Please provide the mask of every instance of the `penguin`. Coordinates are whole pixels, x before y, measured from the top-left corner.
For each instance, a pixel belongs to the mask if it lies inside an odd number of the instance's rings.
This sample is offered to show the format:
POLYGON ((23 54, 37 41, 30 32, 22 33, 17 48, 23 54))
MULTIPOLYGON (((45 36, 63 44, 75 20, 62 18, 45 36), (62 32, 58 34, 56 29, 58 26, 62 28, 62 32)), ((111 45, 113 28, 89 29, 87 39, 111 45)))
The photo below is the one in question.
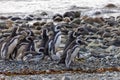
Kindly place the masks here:
MULTIPOLYGON (((43 53, 49 56, 51 60, 55 60, 53 58, 54 55, 56 55, 57 48, 58 48, 61 42, 61 31, 60 30, 61 26, 59 25, 55 26, 55 25, 51 27, 52 33, 53 34, 49 36, 49 40, 47 42, 45 48, 45 52, 43 53)), ((45 56, 44 55, 44 57, 45 57, 45 56)))
MULTIPOLYGON (((10 35, 11 36, 6 37, 3 41, 1 41, 0 47, 1 51, 0 49, 1 54, 1 56, 0 54, 1 59, 7 59, 5 58, 10 59, 10 57, 9 57, 11 53, 14 49, 14 48, 17 44, 19 41, 18 39, 20 38, 20 35, 18 31, 19 29, 19 27, 15 26, 14 26, 10 35), (12 49, 12 47, 13 47, 13 48, 12 49), (8 57, 7 58, 7 56, 8 56, 8 57)), ((22 38, 22 37, 21 36, 21 38, 22 38)))
POLYGON ((69 44, 77 38, 77 35, 75 31, 69 31, 68 34, 68 38, 65 45, 64 50, 66 49, 69 44))
POLYGON ((29 45, 29 43, 23 43, 19 44, 16 48, 15 53, 16 54, 14 58, 14 60, 21 61, 22 61, 24 56, 25 56, 25 52, 26 52, 29 45))
POLYGON ((55 37, 54 38, 55 50, 58 48, 61 42, 61 29, 60 31, 61 26, 57 25, 56 27, 55 25, 54 35, 55 37))
POLYGON ((46 42, 44 50, 44 54, 42 60, 43 58, 44 60, 45 56, 49 56, 51 60, 53 60, 52 57, 53 54, 55 54, 55 50, 53 42, 53 33, 51 36, 50 34, 47 42, 46 42))
POLYGON ((49 39, 48 29, 46 28, 42 30, 42 38, 41 43, 39 48, 39 52, 42 53, 44 52, 45 46, 47 42, 49 39))
POLYGON ((13 56, 13 60, 14 59, 19 61, 24 59, 22 58, 29 53, 25 53, 29 51, 30 52, 31 52, 35 51, 33 39, 35 39, 30 35, 31 34, 26 31, 22 31, 21 33, 23 34, 24 37, 25 35, 24 39, 22 39, 16 47, 13 54, 14 54, 13 56))
POLYGON ((79 45, 80 47, 80 44, 86 44, 82 41, 80 41, 82 40, 77 37, 74 41, 71 42, 71 45, 70 43, 64 51, 63 50, 63 55, 62 55, 60 60, 59 63, 61 63, 65 64, 68 69, 71 63, 74 59, 78 53, 80 49, 79 45))
POLYGON ((1 58, 7 60, 11 59, 11 56, 15 48, 19 42, 20 40, 24 38, 24 36, 18 35, 12 38, 8 41, 7 41, 2 44, 0 52, 1 52, 1 58))

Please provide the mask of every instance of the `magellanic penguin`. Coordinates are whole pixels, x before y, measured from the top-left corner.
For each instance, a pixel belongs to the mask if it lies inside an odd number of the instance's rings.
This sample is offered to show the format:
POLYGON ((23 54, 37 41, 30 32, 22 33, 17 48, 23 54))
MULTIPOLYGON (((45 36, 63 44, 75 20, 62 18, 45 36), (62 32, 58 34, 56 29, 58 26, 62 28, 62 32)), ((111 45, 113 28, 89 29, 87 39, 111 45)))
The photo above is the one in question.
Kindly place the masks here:
POLYGON ((5 40, 1 42, 0 47, 1 51, 0 49, 1 54, 0 52, 1 56, 0 54, 1 58, 2 59, 9 59, 11 57, 9 57, 11 53, 14 49, 14 48, 17 44, 17 43, 19 40, 18 39, 20 35, 18 37, 18 31, 19 27, 15 27, 17 26, 13 27, 12 32, 10 35, 11 36, 8 36, 5 40))
POLYGON ((71 44, 67 46, 67 48, 63 51, 63 55, 62 55, 60 60, 59 63, 61 63, 65 64, 68 69, 72 61, 74 61, 75 56, 77 55, 80 49, 80 47, 78 47, 82 44, 86 44, 82 41, 80 41, 82 40, 78 38, 76 39, 75 40, 71 42, 71 44))
POLYGON ((77 38, 77 33, 74 31, 69 31, 68 34, 68 38, 65 45, 64 50, 66 49, 69 44, 77 38))
POLYGON ((39 52, 42 53, 44 52, 45 46, 47 42, 49 39, 49 33, 47 28, 46 28, 42 30, 42 38, 41 43, 39 48, 39 52))
POLYGON ((56 27, 55 25, 51 27, 52 31, 52 35, 49 36, 49 41, 48 39, 47 43, 45 47, 45 51, 44 54, 47 54, 51 59, 52 60, 53 60, 52 56, 55 55, 56 55, 56 51, 59 46, 61 42, 61 31, 60 30, 61 26, 57 25, 56 27))
POLYGON ((61 42, 61 27, 62 26, 59 25, 55 26, 54 33, 54 39, 55 51, 56 51, 59 46, 61 42))
POLYGON ((25 38, 21 40, 19 44, 17 46, 14 52, 15 56, 14 57, 15 60, 23 60, 23 57, 29 54, 30 53, 30 54, 34 52, 35 52, 34 44, 33 40, 34 42, 34 36, 31 36, 30 33, 32 32, 29 33, 25 31, 24 31, 22 33, 24 32, 23 36, 24 34, 25 38), (29 53, 27 53, 28 51, 29 53))
POLYGON ((1 58, 4 59, 9 60, 10 59, 13 52, 15 48, 21 39, 25 38, 24 37, 20 35, 18 35, 12 38, 8 41, 3 43, 1 47, 1 52, 0 50, 1 54, 1 58))

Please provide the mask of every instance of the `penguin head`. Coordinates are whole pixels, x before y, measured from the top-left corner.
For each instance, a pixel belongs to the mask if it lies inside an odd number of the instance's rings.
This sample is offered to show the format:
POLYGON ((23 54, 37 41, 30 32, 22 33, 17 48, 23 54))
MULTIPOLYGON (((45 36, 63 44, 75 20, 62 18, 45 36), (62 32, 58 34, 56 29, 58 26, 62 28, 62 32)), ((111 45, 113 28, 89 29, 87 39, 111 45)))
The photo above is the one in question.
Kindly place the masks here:
POLYGON ((62 26, 58 25, 54 27, 54 31, 56 32, 60 31, 61 27, 62 26))
POLYGON ((86 42, 81 39, 80 38, 82 37, 77 37, 76 42, 76 44, 83 45, 87 45, 86 42))
POLYGON ((31 31, 30 29, 25 31, 28 33, 28 36, 35 36, 33 32, 34 31, 31 31))
POLYGON ((79 44, 83 43, 82 42, 81 39, 76 39, 76 43, 79 44))
POLYGON ((42 29, 42 38, 48 36, 49 36, 49 32, 47 28, 43 28, 45 29, 42 29))
POLYGON ((77 36, 76 32, 72 31, 69 31, 68 33, 68 37, 71 38, 77 38, 77 36))

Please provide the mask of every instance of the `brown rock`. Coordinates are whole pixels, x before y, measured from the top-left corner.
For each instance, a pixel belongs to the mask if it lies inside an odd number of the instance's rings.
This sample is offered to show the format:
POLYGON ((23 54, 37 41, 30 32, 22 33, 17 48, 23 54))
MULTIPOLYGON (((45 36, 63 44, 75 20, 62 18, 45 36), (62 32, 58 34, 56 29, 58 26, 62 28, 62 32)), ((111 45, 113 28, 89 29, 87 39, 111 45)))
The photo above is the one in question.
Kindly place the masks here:
POLYGON ((108 4, 104 7, 107 8, 116 8, 118 7, 114 4, 110 3, 111 4, 108 4))
POLYGON ((63 21, 68 23, 69 22, 71 21, 69 17, 65 17, 64 19, 63 17, 63 21))
POLYGON ((13 27, 14 22, 10 20, 7 20, 6 23, 6 27, 9 28, 13 27))
POLYGON ((36 22, 32 24, 34 25, 32 26, 40 26, 40 22, 36 22))

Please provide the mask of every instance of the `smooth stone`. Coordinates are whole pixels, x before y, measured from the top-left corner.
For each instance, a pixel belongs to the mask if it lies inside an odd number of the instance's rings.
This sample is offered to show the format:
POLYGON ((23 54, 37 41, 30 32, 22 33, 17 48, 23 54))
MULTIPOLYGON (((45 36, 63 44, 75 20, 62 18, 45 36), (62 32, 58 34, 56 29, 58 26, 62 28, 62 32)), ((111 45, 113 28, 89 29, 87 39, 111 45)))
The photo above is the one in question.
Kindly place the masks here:
POLYGON ((78 24, 78 26, 81 22, 80 18, 77 18, 73 20, 69 23, 71 23, 78 24))
POLYGON ((63 20, 63 16, 60 14, 55 14, 52 19, 55 21, 62 21, 63 20))
POLYGON ((28 21, 32 21, 33 19, 34 18, 27 16, 29 17, 25 17, 24 20, 28 21))
POLYGON ((118 7, 114 4, 110 3, 111 4, 108 4, 104 7, 107 8, 116 8, 118 7))
POLYGON ((75 14, 71 11, 72 12, 65 12, 63 15, 63 17, 69 17, 71 21, 72 20, 75 18, 75 14))
POLYGON ((12 21, 21 20, 21 18, 19 17, 12 17, 11 19, 12 21))
POLYGON ((7 20, 8 18, 9 17, 1 16, 0 15, 0 19, 3 20, 7 20))
POLYGON ((63 20, 61 17, 58 16, 52 20, 59 22, 63 20))
POLYGON ((72 80, 69 78, 71 77, 63 76, 61 80, 72 80))
POLYGON ((36 22, 32 24, 34 25, 32 26, 40 26, 40 22, 36 22))
POLYGON ((49 14, 46 12, 41 12, 40 15, 45 16, 49 14))
POLYGON ((36 18, 36 20, 43 20, 41 19, 43 18, 40 17, 36 18))
POLYGON ((67 23, 71 21, 72 20, 68 17, 64 17, 66 18, 63 18, 63 21, 67 23))

